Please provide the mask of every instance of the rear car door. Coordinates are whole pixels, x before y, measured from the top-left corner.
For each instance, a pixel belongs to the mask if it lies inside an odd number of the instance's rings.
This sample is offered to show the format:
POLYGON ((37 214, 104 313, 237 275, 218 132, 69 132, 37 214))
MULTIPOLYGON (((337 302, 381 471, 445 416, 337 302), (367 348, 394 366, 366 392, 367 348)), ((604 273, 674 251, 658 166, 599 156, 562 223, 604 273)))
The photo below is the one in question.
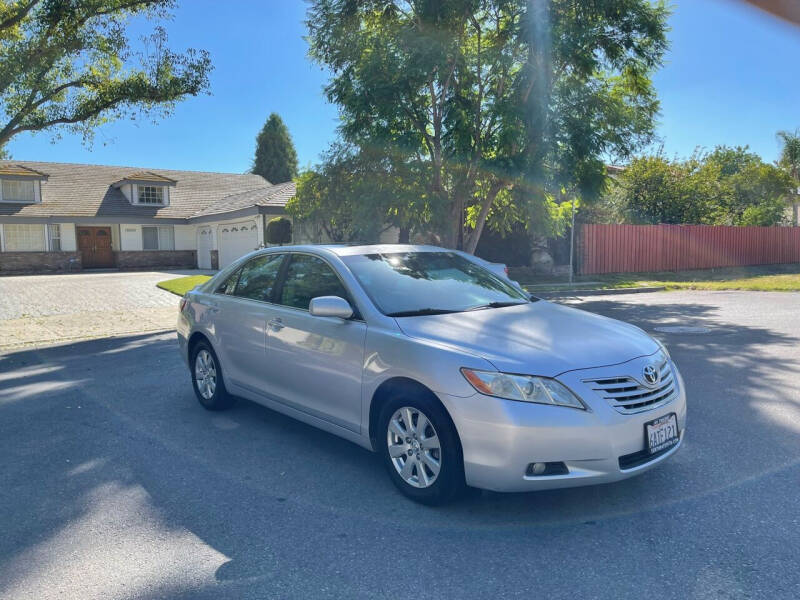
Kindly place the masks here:
POLYGON ((356 307, 333 267, 320 257, 308 254, 294 253, 288 255, 285 275, 276 296, 275 318, 268 323, 269 378, 277 396, 291 406, 325 420, 354 431, 359 431, 361 424, 361 387, 366 323, 357 315, 347 320, 331 317, 314 317, 308 311, 310 299, 321 296, 338 296, 347 299, 355 311, 356 307))
POLYGON ((256 256, 245 263, 223 286, 216 297, 217 311, 215 321, 217 344, 216 348, 227 383, 255 392, 264 393, 269 391, 264 389, 267 382, 263 375, 267 360, 266 335, 266 324, 274 315, 273 297, 278 274, 285 255, 272 253, 256 256))

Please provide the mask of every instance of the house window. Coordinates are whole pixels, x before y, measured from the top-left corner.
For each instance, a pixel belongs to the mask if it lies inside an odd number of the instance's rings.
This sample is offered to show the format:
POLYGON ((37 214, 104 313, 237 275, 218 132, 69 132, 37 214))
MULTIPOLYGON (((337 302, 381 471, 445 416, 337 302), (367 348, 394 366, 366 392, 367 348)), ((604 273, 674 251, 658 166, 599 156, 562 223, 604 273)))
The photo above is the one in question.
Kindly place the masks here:
POLYGON ((29 251, 46 251, 45 236, 45 226, 33 224, 7 224, 3 226, 4 234, 4 249, 9 252, 14 251, 20 252, 29 251))
POLYGON ((165 194, 164 186, 158 186, 138 185, 137 203, 141 204, 156 205, 161 205, 165 204, 164 200, 165 194))
POLYGON ((36 196, 35 187, 37 182, 29 180, 21 180, 3 179, 0 191, 0 198, 3 202, 32 203, 36 202, 36 196))
POLYGON ((171 226, 142 226, 142 244, 143 250, 174 250, 174 228, 171 226))
POLYGON ((50 244, 50 251, 59 252, 62 250, 61 243, 61 232, 59 224, 50 224, 48 228, 50 244))

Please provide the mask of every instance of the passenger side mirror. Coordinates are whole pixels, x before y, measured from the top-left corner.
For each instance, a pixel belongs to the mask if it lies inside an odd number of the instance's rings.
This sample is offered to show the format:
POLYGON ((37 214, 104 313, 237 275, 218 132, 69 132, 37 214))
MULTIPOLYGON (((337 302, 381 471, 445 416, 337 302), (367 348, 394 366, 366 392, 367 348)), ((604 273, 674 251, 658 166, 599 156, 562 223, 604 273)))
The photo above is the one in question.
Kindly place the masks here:
POLYGON ((322 296, 311 299, 309 306, 309 311, 311 315, 321 317, 335 317, 343 319, 349 319, 353 314, 353 310, 347 300, 337 296, 322 296))

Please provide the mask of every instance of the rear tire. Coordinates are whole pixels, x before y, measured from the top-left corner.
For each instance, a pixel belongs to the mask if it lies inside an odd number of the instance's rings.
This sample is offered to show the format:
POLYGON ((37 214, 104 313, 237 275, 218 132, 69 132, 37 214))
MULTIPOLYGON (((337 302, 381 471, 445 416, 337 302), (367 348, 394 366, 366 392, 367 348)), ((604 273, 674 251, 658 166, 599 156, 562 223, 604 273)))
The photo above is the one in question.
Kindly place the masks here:
POLYGON ((420 395, 406 395, 401 393, 389 399, 383 406, 379 416, 377 440, 380 452, 390 478, 401 493, 418 503, 433 506, 445 504, 461 496, 466 489, 461 445, 455 428, 449 416, 437 400, 420 395))
POLYGON ((212 411, 221 411, 229 408, 235 403, 236 398, 228 393, 225 387, 221 368, 217 357, 210 345, 204 341, 200 341, 193 348, 191 354, 191 373, 194 392, 201 405, 206 409, 212 411))

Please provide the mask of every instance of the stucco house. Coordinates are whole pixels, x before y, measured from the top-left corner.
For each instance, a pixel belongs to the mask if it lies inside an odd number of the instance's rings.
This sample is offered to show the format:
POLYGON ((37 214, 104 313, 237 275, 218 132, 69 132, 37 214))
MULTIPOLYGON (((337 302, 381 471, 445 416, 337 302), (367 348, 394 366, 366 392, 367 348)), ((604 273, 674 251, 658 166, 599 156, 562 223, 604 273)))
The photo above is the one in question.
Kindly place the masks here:
POLYGON ((96 268, 221 268, 247 252, 266 244, 265 232, 269 220, 285 214, 285 204, 296 194, 293 182, 273 185, 259 175, 184 171, 128 167, 0 160, 0 273, 91 269, 96 268))

